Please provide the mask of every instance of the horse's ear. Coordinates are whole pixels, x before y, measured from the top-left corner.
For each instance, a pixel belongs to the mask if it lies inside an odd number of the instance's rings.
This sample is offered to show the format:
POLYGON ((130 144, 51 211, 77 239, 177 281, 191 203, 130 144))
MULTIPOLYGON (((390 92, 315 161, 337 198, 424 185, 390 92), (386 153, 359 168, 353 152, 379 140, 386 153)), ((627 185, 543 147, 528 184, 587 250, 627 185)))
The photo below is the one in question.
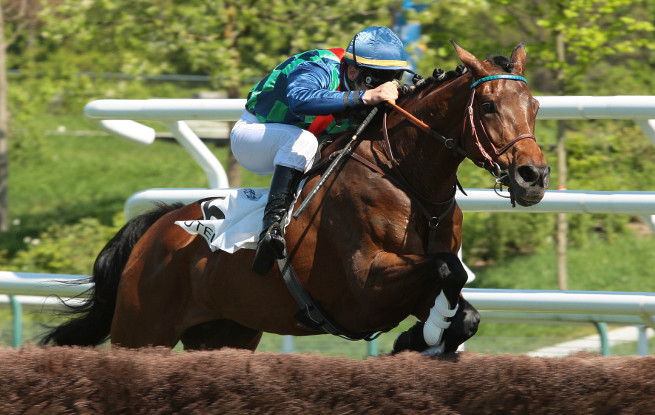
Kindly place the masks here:
POLYGON ((460 59, 464 64, 473 74, 476 78, 480 78, 486 75, 486 72, 481 61, 472 54, 459 46, 451 38, 451 42, 455 49, 460 59))
POLYGON ((519 43, 512 52, 510 59, 512 63, 514 68, 513 72, 523 75, 524 73, 526 58, 525 43, 519 43))

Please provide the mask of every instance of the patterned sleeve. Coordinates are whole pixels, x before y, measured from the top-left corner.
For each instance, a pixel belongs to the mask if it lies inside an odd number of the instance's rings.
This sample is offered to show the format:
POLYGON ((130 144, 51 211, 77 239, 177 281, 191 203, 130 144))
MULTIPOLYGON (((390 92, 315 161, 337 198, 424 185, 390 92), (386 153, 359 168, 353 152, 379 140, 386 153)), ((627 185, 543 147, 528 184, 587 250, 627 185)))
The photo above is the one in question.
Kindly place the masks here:
POLYGON ((339 84, 339 70, 322 61, 306 61, 299 65, 288 75, 287 96, 290 111, 299 116, 316 115, 326 115, 342 111, 346 108, 363 105, 362 98, 364 91, 337 91, 339 84))

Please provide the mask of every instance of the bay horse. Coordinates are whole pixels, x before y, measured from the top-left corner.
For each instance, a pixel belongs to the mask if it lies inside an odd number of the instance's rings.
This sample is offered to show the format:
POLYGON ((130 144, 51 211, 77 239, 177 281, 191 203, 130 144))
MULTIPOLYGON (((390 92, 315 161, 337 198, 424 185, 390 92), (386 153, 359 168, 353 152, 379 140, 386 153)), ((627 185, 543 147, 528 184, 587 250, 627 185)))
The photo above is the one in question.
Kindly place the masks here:
MULTIPOLYGON (((76 317, 51 330, 42 340, 42 344, 95 346, 109 339, 120 347, 175 346, 180 340, 185 349, 245 348, 255 351, 263 332, 298 336, 331 333, 354 339, 373 339, 376 333, 390 330, 412 314, 420 321, 397 338, 393 351, 414 350, 429 353, 452 352, 477 331, 479 313, 460 295, 468 276, 457 255, 461 242, 463 214, 455 202, 458 166, 466 157, 492 173, 497 182, 507 187, 513 202, 526 207, 540 202, 548 185, 550 169, 533 135, 539 102, 531 96, 524 75, 526 56, 524 44, 517 45, 509 58, 498 56, 482 61, 452 42, 463 65, 460 70, 423 79, 399 98, 395 108, 384 107, 359 137, 355 145, 298 219, 291 221, 286 230, 289 267, 277 265, 264 277, 250 271, 254 250, 242 249, 232 253, 212 252, 204 239, 173 224, 177 221, 203 218, 199 201, 186 205, 164 205, 130 220, 100 252, 93 269, 91 296, 80 306, 72 307, 76 317), (285 283, 280 269, 292 269, 300 290, 313 300, 312 306, 331 324, 323 324, 301 307, 285 283)), ((325 170, 320 164, 309 173, 295 205, 305 199, 325 170)), ((344 148, 345 139, 334 139, 321 149, 323 160, 344 148)))

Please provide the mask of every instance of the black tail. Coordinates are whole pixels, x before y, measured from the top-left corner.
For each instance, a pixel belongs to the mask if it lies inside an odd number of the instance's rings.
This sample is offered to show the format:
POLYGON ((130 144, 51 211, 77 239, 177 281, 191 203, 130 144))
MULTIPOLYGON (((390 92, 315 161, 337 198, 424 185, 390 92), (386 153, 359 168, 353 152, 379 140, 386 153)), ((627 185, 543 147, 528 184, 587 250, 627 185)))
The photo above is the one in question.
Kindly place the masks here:
POLYGON ((101 251, 96 260, 93 269, 93 274, 90 280, 95 285, 89 291, 90 296, 86 301, 79 305, 66 304, 67 309, 64 313, 76 317, 49 331, 40 341, 41 345, 50 344, 61 345, 95 346, 104 342, 108 338, 115 307, 119 282, 124 268, 136 243, 151 226, 160 218, 167 213, 181 207, 181 204, 168 205, 160 204, 156 209, 133 218, 113 237, 101 251))

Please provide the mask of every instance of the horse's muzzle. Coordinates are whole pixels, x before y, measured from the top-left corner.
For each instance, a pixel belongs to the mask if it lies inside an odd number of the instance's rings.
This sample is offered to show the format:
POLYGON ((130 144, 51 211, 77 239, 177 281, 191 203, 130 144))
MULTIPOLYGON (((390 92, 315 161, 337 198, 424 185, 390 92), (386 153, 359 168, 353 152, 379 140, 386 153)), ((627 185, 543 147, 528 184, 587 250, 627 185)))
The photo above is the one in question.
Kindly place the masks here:
POLYGON ((525 164, 512 169, 509 175, 509 186, 514 200, 520 205, 525 207, 535 205, 541 201, 549 184, 551 170, 549 166, 538 166, 531 164, 525 164))

